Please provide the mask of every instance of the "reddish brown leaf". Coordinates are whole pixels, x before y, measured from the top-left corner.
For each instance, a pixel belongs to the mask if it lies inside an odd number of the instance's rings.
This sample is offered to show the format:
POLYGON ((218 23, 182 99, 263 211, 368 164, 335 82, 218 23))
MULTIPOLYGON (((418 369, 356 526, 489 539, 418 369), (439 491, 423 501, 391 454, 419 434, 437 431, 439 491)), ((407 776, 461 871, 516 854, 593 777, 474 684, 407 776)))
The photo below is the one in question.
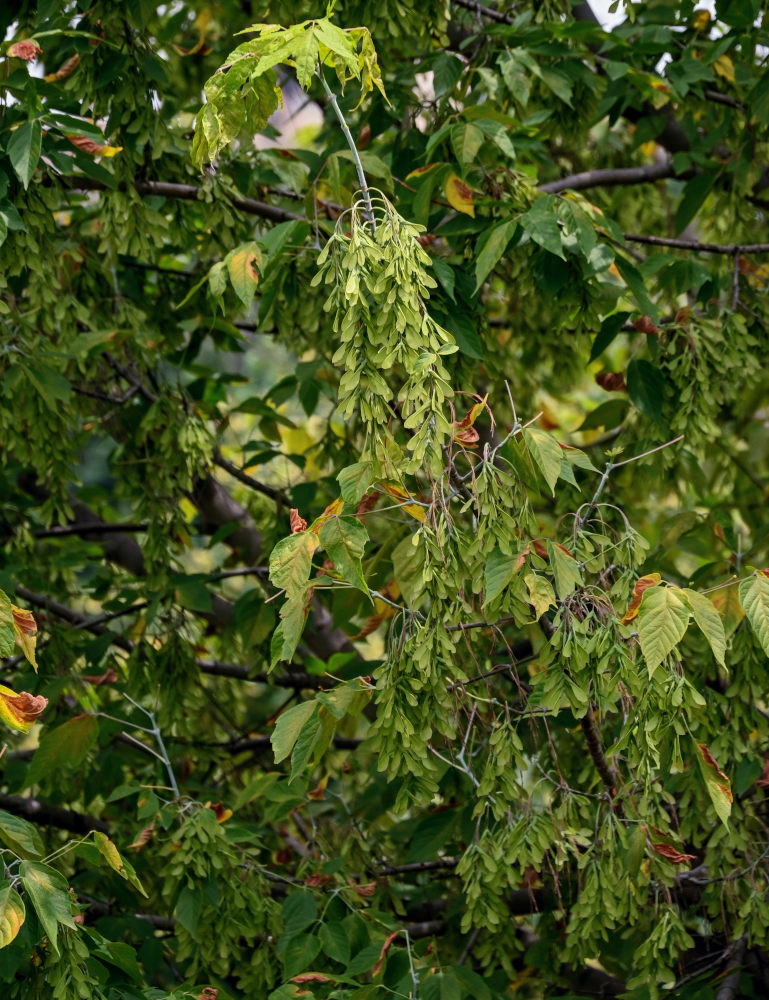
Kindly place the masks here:
POLYGON ((34 695, 24 691, 16 693, 4 686, 0 686, 0 717, 9 725, 27 733, 45 709, 48 703, 48 699, 41 695, 34 695))
POLYGON ((370 973, 374 976, 378 974, 387 955, 395 939, 400 934, 400 929, 391 933, 386 939, 382 946, 379 956, 370 973))
POLYGON ((299 515, 298 509, 292 508, 290 511, 290 521, 291 533, 295 534, 305 530, 307 527, 307 521, 299 515))
POLYGON ((696 860, 696 856, 683 853, 679 851, 671 845, 665 843, 655 842, 652 845, 655 851, 660 855, 675 864, 685 863, 691 861, 696 860))
POLYGON ((333 980, 329 977, 321 973, 313 972, 308 972, 306 973, 302 973, 291 978, 290 981, 295 983, 318 982, 332 982, 333 980))
MULTIPOLYGON (((547 549, 544 543, 541 539, 534 539, 531 544, 535 552, 540 558, 547 559, 548 557, 547 549)), ((519 561, 520 563, 520 556, 519 561)))
POLYGON ((32 612, 17 607, 12 605, 13 620, 16 627, 25 635, 34 635, 37 631, 37 626, 32 612))
POLYGON ((719 767, 707 745, 700 743, 698 747, 705 763, 714 769, 718 776, 723 779, 723 783, 718 784, 724 791, 730 802, 732 801, 731 785, 728 777, 719 767))
POLYGON ((379 495, 375 490, 368 490, 361 499, 356 510, 356 516, 362 523, 362 516, 371 511, 376 505, 379 495))
POLYGON ((417 239, 418 243, 423 247, 428 246, 435 242, 437 238, 434 234, 430 233, 426 233, 418 236, 417 239))
POLYGON ((467 447, 473 447, 478 443, 479 437, 478 431, 473 427, 467 427, 467 428, 455 431, 454 438, 457 442, 467 447))
POLYGON ((115 668, 110 667, 103 673, 99 675, 81 675, 81 679, 86 682, 98 686, 104 684, 116 683, 119 679, 119 676, 115 668))
POLYGON ((326 775, 318 784, 315 788, 307 792, 308 797, 314 800, 319 801, 325 799, 325 792, 328 779, 326 775))
POLYGON ((357 145, 359 150, 365 149, 370 144, 371 138, 371 128, 369 124, 365 124, 361 129, 357 145))
POLYGON ((220 824, 227 821, 233 814, 232 810, 224 807, 222 802, 220 801, 215 804, 207 801, 206 806, 214 811, 218 823, 220 824))
POLYGON ((33 61, 43 51, 33 40, 24 40, 12 44, 8 50, 8 56, 22 59, 26 61, 33 61))
POLYGON ((763 788, 769 787, 769 758, 764 760, 763 770, 761 776, 756 780, 756 785, 763 788))
POLYGON ((55 72, 45 76, 45 82, 55 82, 66 78, 79 66, 80 56, 76 54, 71 57, 55 72))
POLYGON ((637 617, 643 594, 646 589, 658 585, 661 581, 661 577, 659 573, 653 573, 641 577, 637 580, 634 586, 632 599, 624 615, 621 620, 623 624, 628 624, 637 617))
POLYGON ((133 849, 139 851, 151 838, 153 834, 155 826, 155 821, 153 820, 150 824, 143 829, 132 843, 128 845, 129 849, 133 849))
POLYGON ((661 329, 652 322, 649 316, 644 315, 634 321, 634 328, 639 332, 649 335, 658 335, 661 329))
POLYGON ((361 897, 372 897, 376 891, 376 883, 372 882, 365 885, 361 885, 351 882, 349 884, 353 891, 361 897))
POLYGON ((83 152, 89 155, 96 156, 112 156, 116 153, 121 151, 123 147, 113 146, 106 144, 101 144, 88 136, 66 136, 67 140, 83 152))
POLYGON ((330 881, 331 877, 330 875, 325 875, 316 873, 307 877, 304 881, 304 884, 309 887, 319 887, 325 885, 330 881))
POLYGON ((218 988, 206 987, 198 996, 197 1000, 217 1000, 219 993, 218 988))
POLYGON ((595 380, 598 385, 606 391, 627 391, 624 373, 601 372, 595 376, 595 380))

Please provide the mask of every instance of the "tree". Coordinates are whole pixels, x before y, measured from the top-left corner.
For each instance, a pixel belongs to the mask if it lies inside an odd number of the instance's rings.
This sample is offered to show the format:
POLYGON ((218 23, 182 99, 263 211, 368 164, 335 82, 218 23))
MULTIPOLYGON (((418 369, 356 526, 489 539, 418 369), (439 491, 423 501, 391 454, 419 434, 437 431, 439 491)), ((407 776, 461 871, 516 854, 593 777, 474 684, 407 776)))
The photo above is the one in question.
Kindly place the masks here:
POLYGON ((624 21, 607 31, 584 3, 338 3, 326 12, 303 3, 126 4, 51 1, 2 7, 0 144, 1 490, 0 715, 8 727, 0 797, 0 979, 8 998, 480 998, 609 995, 731 998, 763 995, 769 980, 767 822, 769 601, 766 414, 769 95, 767 14, 760 0, 624 4, 624 21), (318 123, 274 129, 281 103, 315 111, 318 123))

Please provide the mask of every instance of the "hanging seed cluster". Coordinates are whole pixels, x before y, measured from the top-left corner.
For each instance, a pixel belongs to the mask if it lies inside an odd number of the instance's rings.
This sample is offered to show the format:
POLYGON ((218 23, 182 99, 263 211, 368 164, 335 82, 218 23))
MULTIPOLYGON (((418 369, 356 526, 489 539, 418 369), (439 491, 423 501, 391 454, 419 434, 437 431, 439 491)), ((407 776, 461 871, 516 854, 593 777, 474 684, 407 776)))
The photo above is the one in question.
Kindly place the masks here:
POLYGON ((440 476, 444 463, 441 449, 452 429, 444 410, 445 400, 453 395, 443 358, 458 349, 450 333, 433 321, 425 304, 436 283, 427 270, 431 260, 417 240, 424 228, 403 219, 385 198, 377 199, 374 225, 367 221, 360 203, 338 221, 336 231, 319 256, 319 270, 312 284, 325 282, 333 286, 324 308, 335 313, 334 328, 340 343, 332 362, 344 368, 339 388, 340 412, 345 419, 358 412, 367 428, 366 452, 386 463, 389 442, 394 440, 399 425, 411 434, 406 446, 410 455, 403 470, 411 474, 424 467, 435 477, 440 476), (401 381, 397 393, 392 387, 394 381, 401 381), (346 217, 351 229, 343 231, 346 217))

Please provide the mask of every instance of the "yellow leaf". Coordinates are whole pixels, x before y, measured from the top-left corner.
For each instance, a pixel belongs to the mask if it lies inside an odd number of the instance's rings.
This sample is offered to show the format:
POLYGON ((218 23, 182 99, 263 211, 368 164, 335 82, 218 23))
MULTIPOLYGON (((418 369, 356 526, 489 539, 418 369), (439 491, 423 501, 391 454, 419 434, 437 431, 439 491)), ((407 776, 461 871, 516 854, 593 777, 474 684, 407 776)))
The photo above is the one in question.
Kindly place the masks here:
POLYGON ((715 61, 713 65, 715 70, 718 75, 725 79, 730 83, 735 84, 735 71, 733 62, 728 55, 722 53, 715 61))
POLYGON ((473 217, 475 216, 475 209, 473 199, 473 190, 467 185, 455 174, 451 174, 447 180, 445 186, 445 191, 446 197, 450 205, 458 211, 473 217))
POLYGON ((709 11, 705 9, 700 9, 695 11, 693 16, 692 25, 695 31, 698 32, 705 30, 710 22, 711 16, 709 11))
MULTIPOLYGON (((387 493, 397 499, 402 500, 407 500, 412 499, 406 491, 396 483, 388 481, 382 481, 379 485, 387 493)), ((403 510, 422 523, 426 523, 426 513, 425 508, 420 505, 406 502, 401 504, 403 510)))
POLYGON ((738 590, 735 580, 735 584, 723 587, 713 593, 711 599, 713 603, 723 620, 726 637, 730 637, 739 625, 745 613, 740 603, 738 590))
POLYGON ((420 177, 426 174, 436 167, 440 165, 437 161, 420 167, 413 170, 406 175, 406 180, 410 179, 420 177))
POLYGON ((4 948, 15 939, 25 919, 25 908, 22 898, 9 883, 0 891, 0 948, 4 948))
POLYGON ((643 155, 651 158, 654 154, 656 146, 656 142, 653 140, 641 144, 640 149, 643 155))

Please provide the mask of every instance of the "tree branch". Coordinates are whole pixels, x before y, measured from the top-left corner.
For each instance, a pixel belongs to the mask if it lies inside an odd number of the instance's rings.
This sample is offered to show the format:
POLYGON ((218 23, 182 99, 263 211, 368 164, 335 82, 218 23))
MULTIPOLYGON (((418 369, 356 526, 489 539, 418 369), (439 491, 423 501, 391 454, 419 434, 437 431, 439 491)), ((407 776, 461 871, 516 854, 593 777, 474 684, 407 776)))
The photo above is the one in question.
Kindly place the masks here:
POLYGON ((769 243, 743 244, 718 244, 696 241, 670 238, 631 233, 625 233, 624 236, 627 241, 656 246, 661 246, 704 253, 722 254, 731 256, 742 253, 769 253, 769 243))
MULTIPOLYGON (((158 196, 181 200, 198 201, 205 192, 203 188, 195 185, 157 181, 136 181, 132 186, 141 195, 158 196)), ((304 217, 288 210, 255 199, 237 196, 229 199, 233 207, 246 213, 274 222, 282 222, 303 219, 304 217)), ((107 192, 111 190, 106 184, 96 179, 83 175, 66 179, 69 181, 69 190, 78 191, 102 191, 107 192)), ((127 185, 121 185, 119 189, 125 190, 127 185)))
POLYGON ((94 830, 106 833, 110 832, 108 824, 100 819, 83 813, 42 802, 32 797, 6 795, 0 794, 0 808, 15 815, 20 816, 38 825, 48 825, 78 834, 86 834, 94 830))
POLYGON ((539 186, 539 190, 553 194, 567 189, 574 190, 582 190, 593 187, 603 187, 646 183, 672 177, 683 179, 693 175, 692 169, 677 174, 671 162, 665 161, 644 166, 621 168, 598 169, 577 173, 539 186))

